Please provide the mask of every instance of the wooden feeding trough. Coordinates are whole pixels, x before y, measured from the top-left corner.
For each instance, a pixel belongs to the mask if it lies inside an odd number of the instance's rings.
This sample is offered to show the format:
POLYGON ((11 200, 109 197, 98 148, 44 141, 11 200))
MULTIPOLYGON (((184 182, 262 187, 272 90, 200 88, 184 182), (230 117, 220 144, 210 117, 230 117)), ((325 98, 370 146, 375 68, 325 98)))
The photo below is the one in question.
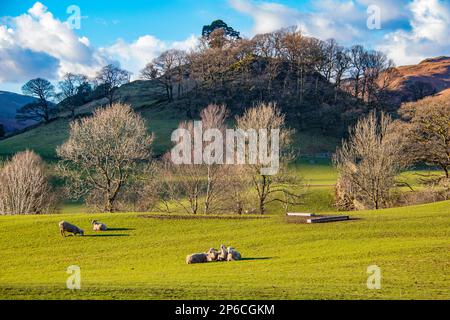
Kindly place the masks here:
POLYGON ((321 223, 332 222, 345 221, 350 219, 350 217, 345 215, 318 215, 314 213, 288 213, 287 212, 286 217, 287 222, 292 223, 308 223, 306 224, 321 223))

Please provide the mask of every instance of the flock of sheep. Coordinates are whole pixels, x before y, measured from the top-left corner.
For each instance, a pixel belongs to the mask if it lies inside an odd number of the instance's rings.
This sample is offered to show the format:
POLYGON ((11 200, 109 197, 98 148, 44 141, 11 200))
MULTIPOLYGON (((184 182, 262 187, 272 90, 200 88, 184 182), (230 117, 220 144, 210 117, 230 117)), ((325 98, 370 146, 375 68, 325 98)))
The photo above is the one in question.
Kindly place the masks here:
POLYGON ((199 253, 191 254, 186 257, 186 263, 189 264, 198 263, 202 263, 216 261, 235 261, 241 259, 241 254, 232 247, 227 247, 222 244, 219 252, 217 249, 211 248, 205 253, 199 253))
MULTIPOLYGON (((205 253, 199 253, 191 254, 186 257, 186 264, 201 263, 216 261, 235 261, 241 259, 241 254, 232 247, 231 246, 227 248, 226 246, 222 244, 219 250, 211 248, 205 253)), ((66 232, 71 234, 76 235, 84 236, 84 230, 70 223, 65 221, 60 221, 59 226, 60 232, 63 237, 66 237, 66 232)), ((104 223, 94 220, 92 220, 93 231, 106 231, 107 227, 104 223)))
MULTIPOLYGON (((84 234, 84 230, 70 223, 65 221, 61 221, 59 224, 60 234, 64 237, 66 236, 65 232, 71 233, 74 235, 79 235, 83 236, 84 234)), ((99 222, 95 220, 92 220, 93 231, 106 231, 107 229, 106 225, 103 223, 99 222)))

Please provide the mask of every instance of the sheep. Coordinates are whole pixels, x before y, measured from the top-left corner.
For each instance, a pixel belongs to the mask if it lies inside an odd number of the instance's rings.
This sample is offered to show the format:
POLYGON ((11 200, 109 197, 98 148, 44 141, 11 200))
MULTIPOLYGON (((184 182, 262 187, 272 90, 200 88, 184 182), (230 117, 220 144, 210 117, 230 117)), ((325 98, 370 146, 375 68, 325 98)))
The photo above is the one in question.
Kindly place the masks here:
POLYGON ((188 255, 186 258, 186 263, 189 264, 199 263, 203 263, 208 261, 208 254, 204 253, 193 253, 195 254, 188 255))
POLYGON ((227 261, 233 261, 240 260, 241 258, 241 254, 232 247, 228 247, 227 251, 228 251, 227 261))
POLYGON ((211 248, 206 252, 208 257, 207 256, 208 262, 214 261, 217 261, 219 254, 219 253, 215 248, 211 248))
POLYGON ((59 224, 59 227, 61 235, 64 237, 66 236, 65 233, 66 232, 73 233, 71 234, 76 235, 78 234, 82 236, 84 235, 84 231, 80 228, 65 221, 61 221, 59 224))
POLYGON ((105 231, 107 230, 107 226, 103 223, 95 220, 92 220, 91 224, 93 225, 93 231, 105 231))
POLYGON ((217 261, 226 261, 228 256, 228 252, 225 245, 222 244, 221 247, 220 253, 217 259, 217 261))

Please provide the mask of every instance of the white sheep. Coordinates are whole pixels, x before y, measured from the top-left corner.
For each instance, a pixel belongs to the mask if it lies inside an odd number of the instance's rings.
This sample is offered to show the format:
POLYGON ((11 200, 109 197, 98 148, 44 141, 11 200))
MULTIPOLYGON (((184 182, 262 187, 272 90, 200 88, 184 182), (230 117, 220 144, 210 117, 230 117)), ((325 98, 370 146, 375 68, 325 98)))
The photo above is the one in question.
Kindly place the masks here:
POLYGON ((219 254, 219 253, 215 248, 211 248, 206 252, 208 257, 207 256, 208 262, 214 261, 217 261, 219 254))
POLYGON ((228 251, 227 261, 233 261, 240 260, 241 258, 241 254, 232 247, 228 247, 227 251, 228 251))
POLYGON ((105 231, 107 230, 107 226, 103 223, 95 220, 91 220, 93 221, 91 222, 93 226, 93 231, 105 231))
POLYGON ((76 235, 78 234, 82 236, 84 235, 84 231, 80 228, 65 221, 61 221, 59 224, 59 227, 61 235, 64 237, 66 236, 65 233, 66 232, 73 233, 71 234, 76 235))
POLYGON ((208 255, 205 253, 197 253, 189 255, 186 258, 186 263, 189 264, 199 263, 203 263, 208 261, 208 255))
POLYGON ((222 244, 221 247, 221 249, 217 259, 217 261, 227 261, 228 253, 226 246, 222 244))

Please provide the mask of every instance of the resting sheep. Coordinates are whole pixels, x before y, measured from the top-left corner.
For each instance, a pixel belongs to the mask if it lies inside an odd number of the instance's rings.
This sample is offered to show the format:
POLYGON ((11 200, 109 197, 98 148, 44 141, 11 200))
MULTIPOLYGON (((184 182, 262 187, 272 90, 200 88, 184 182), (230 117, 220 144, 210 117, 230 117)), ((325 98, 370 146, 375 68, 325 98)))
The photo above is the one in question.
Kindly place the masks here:
POLYGON ((216 249, 212 248, 211 248, 206 252, 207 254, 207 258, 208 262, 215 261, 217 261, 219 254, 219 253, 216 249))
POLYGON ((91 222, 93 226, 93 231, 105 231, 107 230, 107 226, 103 223, 95 220, 91 220, 93 221, 91 222))
POLYGON ((228 247, 227 251, 228 251, 227 261, 233 261, 240 260, 241 258, 241 254, 232 247, 228 247))
POLYGON ((208 261, 208 254, 206 253, 197 253, 189 255, 186 258, 186 263, 189 264, 199 263, 203 263, 208 261))
POLYGON ((221 247, 221 249, 217 259, 217 261, 227 261, 228 253, 228 252, 225 245, 222 244, 221 247))
POLYGON ((71 234, 76 235, 78 234, 82 236, 84 235, 84 231, 78 227, 69 223, 70 222, 62 221, 59 223, 59 227, 61 235, 64 237, 66 236, 65 233, 66 232, 73 233, 71 234))

